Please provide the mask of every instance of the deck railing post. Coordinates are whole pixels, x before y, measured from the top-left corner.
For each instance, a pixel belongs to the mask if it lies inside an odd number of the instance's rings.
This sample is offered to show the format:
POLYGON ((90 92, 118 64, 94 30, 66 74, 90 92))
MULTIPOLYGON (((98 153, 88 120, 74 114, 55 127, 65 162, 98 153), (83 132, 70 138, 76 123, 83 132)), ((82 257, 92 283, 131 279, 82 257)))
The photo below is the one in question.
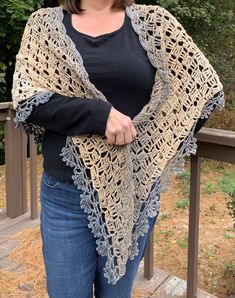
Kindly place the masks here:
POLYGON ((190 179, 190 197, 189 220, 189 228, 188 261, 187 284, 187 298, 192 298, 197 297, 197 286, 198 252, 198 244, 199 222, 200 195, 200 171, 201 161, 200 157, 193 155, 191 156, 190 179))
POLYGON ((154 273, 154 227, 150 235, 146 249, 145 255, 144 258, 144 279, 145 277, 148 281, 149 280, 153 277, 154 273))
POLYGON ((13 218, 23 214, 27 212, 27 193, 26 176, 27 140, 27 136, 22 130, 16 129, 13 120, 15 113, 12 109, 9 109, 6 119, 5 126, 5 168, 6 190, 6 215, 13 218))
POLYGON ((30 161, 30 184, 31 204, 31 219, 34 219, 38 218, 38 211, 37 192, 37 146, 35 142, 34 141, 33 135, 29 135, 29 141, 30 161))

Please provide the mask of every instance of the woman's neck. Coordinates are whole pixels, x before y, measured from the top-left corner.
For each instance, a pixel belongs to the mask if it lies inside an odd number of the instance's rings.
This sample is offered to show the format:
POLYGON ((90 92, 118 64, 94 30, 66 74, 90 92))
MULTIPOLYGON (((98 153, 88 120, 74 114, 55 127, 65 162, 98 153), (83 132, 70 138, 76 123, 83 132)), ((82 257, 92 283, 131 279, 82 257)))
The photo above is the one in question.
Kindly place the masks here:
POLYGON ((97 13, 101 12, 105 12, 110 11, 113 3, 113 0, 82 0, 81 3, 81 8, 87 10, 85 11, 93 12, 97 12, 97 13))

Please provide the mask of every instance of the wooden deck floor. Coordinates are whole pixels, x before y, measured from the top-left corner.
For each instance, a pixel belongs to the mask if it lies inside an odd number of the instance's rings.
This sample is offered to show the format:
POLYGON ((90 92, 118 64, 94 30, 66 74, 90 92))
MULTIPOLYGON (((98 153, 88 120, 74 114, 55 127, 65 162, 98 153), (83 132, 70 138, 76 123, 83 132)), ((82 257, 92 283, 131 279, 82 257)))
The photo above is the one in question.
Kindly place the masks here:
MULTIPOLYGON (((150 280, 146 280, 143 276, 143 261, 140 266, 134 287, 136 291, 136 298, 137 298, 139 292, 139 297, 144 298, 169 298, 167 297, 181 298, 186 297, 186 291, 187 285, 185 281, 165 271, 155 267, 154 270, 154 277, 150 280)), ((9 258, 8 256, 12 250, 18 246, 18 241, 11 239, 11 236, 20 231, 28 227, 37 227, 40 223, 40 219, 31 220, 28 212, 22 216, 12 219, 1 214, 0 221, 0 268, 3 269, 14 272, 19 270, 20 266, 9 258)), ((207 293, 199 289, 198 288, 198 293, 197 298, 216 298, 216 296, 207 293)))
MULTIPOLYGON (((186 298, 187 282, 165 271, 155 267, 154 270, 154 277, 150 280, 146 280, 143 276, 143 264, 141 264, 138 273, 135 283, 134 288, 138 290, 142 293, 141 297, 148 298, 169 298, 186 298), (146 292, 146 296, 143 296, 144 292, 146 292)), ((197 298, 215 298, 217 297, 204 291, 198 288, 197 298)), ((192 298, 194 297, 189 297, 192 298)))

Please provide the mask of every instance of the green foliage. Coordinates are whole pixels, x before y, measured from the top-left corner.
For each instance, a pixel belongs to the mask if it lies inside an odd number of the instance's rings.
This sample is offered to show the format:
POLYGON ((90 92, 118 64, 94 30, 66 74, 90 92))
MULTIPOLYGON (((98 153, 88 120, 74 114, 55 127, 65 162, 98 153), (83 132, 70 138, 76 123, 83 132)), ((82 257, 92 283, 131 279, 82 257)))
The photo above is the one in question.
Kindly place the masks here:
POLYGON ((147 1, 135 1, 138 3, 143 3, 147 4, 160 5, 168 10, 183 24, 186 29, 188 33, 192 34, 196 32, 199 28, 201 29, 206 28, 213 23, 213 19, 214 13, 216 9, 215 5, 213 5, 213 1, 203 0, 187 0, 189 1, 181 0, 152 0, 147 1))
POLYGON ((184 173, 183 171, 181 178, 182 176, 183 188, 183 193, 182 193, 183 195, 188 197, 189 196, 190 188, 190 171, 188 170, 184 170, 184 173))
POLYGON ((214 192, 216 187, 214 186, 216 185, 212 182, 208 182, 206 186, 206 193, 209 194, 210 194, 214 192))
POLYGON ((206 30, 200 31, 196 31, 194 35, 195 40, 202 49, 207 55, 219 74, 227 94, 227 108, 232 109, 235 102, 234 96, 231 99, 231 86, 234 82, 234 73, 235 57, 234 53, 235 41, 235 1, 223 1, 217 0, 213 1, 216 8, 213 14, 213 21, 210 26, 206 30))
POLYGON ((159 220, 165 221, 163 220, 169 220, 171 217, 171 215, 167 213, 161 213, 159 216, 159 220))
POLYGON ((205 251, 204 253, 204 257, 207 259, 209 259, 215 256, 215 253, 214 253, 210 251, 205 251))
POLYGON ((222 278, 226 278, 226 277, 230 276, 234 277, 235 280, 235 262, 231 261, 226 262, 228 261, 226 261, 224 264, 224 272, 222 278))
POLYGON ((227 206, 230 211, 229 212, 229 213, 234 220, 234 228, 235 226, 235 197, 233 197, 227 202, 227 206))
POLYGON ((24 27, 30 14, 37 9, 45 5, 49 5, 54 1, 32 0, 25 1, 19 0, 2 0, 0 3, 0 10, 5 13, 0 14, 0 23, 2 24, 0 28, 0 46, 1 50, 0 55, 0 101, 11 101, 12 76, 14 71, 15 57, 19 49, 21 39, 24 27))
POLYGON ((216 205, 214 202, 209 208, 211 211, 216 211, 217 210, 216 205))
POLYGON ((0 22, 2 25, 0 28, 0 47, 2 50, 0 53, 0 91, 1 101, 11 101, 10 93, 12 82, 12 75, 14 70, 15 56, 18 51, 23 29, 27 20, 29 15, 35 10, 41 6, 42 1, 34 0, 27 1, 15 0, 2 0, 0 3, 0 11, 5 12, 0 15, 0 22))
POLYGON ((235 173, 231 173, 227 175, 221 179, 219 184, 220 188, 222 191, 230 196, 235 198, 235 173))
POLYGON ((189 199, 187 198, 183 198, 185 199, 181 199, 176 202, 176 207, 179 209, 187 209, 189 206, 189 199))
POLYGON ((183 198, 177 201, 175 206, 179 209, 187 209, 189 206, 189 200, 190 182, 190 171, 186 169, 185 169, 183 173, 177 177, 182 181, 182 187, 181 194, 183 198))
POLYGON ((173 231, 169 229, 165 229, 167 230, 161 230, 159 231, 159 235, 162 235, 167 238, 173 235, 173 231))
POLYGON ((185 249, 188 247, 188 235, 184 235, 184 236, 176 240, 177 245, 178 244, 180 248, 185 249))
POLYGON ((233 235, 226 233, 224 235, 225 240, 226 239, 233 239, 234 238, 233 235))
MULTIPOLYGON (((216 183, 212 182, 213 181, 209 181, 209 182, 203 179, 201 182, 201 192, 202 194, 211 195, 211 194, 216 192, 218 187, 217 187, 216 183)), ((211 172, 211 169, 210 170, 211 172)))
POLYGON ((234 220, 234 227, 235 225, 235 173, 230 173, 232 174, 227 175, 221 179, 220 183, 219 184, 221 190, 225 193, 229 195, 229 199, 227 203, 227 206, 229 210, 229 214, 231 215, 234 220))

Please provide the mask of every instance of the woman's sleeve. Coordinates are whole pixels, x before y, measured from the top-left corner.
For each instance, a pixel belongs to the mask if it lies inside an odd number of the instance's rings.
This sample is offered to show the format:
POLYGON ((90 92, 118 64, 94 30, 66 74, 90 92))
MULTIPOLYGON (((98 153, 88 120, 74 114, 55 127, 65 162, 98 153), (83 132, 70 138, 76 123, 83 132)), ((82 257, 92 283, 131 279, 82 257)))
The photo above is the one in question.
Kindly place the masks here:
POLYGON ((209 118, 205 118, 203 119, 199 118, 196 125, 194 132, 195 135, 205 124, 208 119, 209 118))
POLYGON ((94 99, 75 97, 69 97, 58 94, 55 94, 51 96, 50 100, 37 106, 34 106, 32 111, 26 121, 44 128, 66 136, 72 136, 84 134, 94 134, 105 135, 106 124, 112 104, 98 99, 94 99))
POLYGON ((223 93, 222 91, 215 94, 210 101, 210 103, 205 105, 204 111, 202 114, 201 118, 198 119, 194 130, 194 135, 203 127, 208 120, 212 114, 212 112, 216 110, 217 104, 217 98, 221 95, 222 97, 223 93), (209 110, 210 112, 209 114, 208 112, 204 113, 206 111, 209 110))

